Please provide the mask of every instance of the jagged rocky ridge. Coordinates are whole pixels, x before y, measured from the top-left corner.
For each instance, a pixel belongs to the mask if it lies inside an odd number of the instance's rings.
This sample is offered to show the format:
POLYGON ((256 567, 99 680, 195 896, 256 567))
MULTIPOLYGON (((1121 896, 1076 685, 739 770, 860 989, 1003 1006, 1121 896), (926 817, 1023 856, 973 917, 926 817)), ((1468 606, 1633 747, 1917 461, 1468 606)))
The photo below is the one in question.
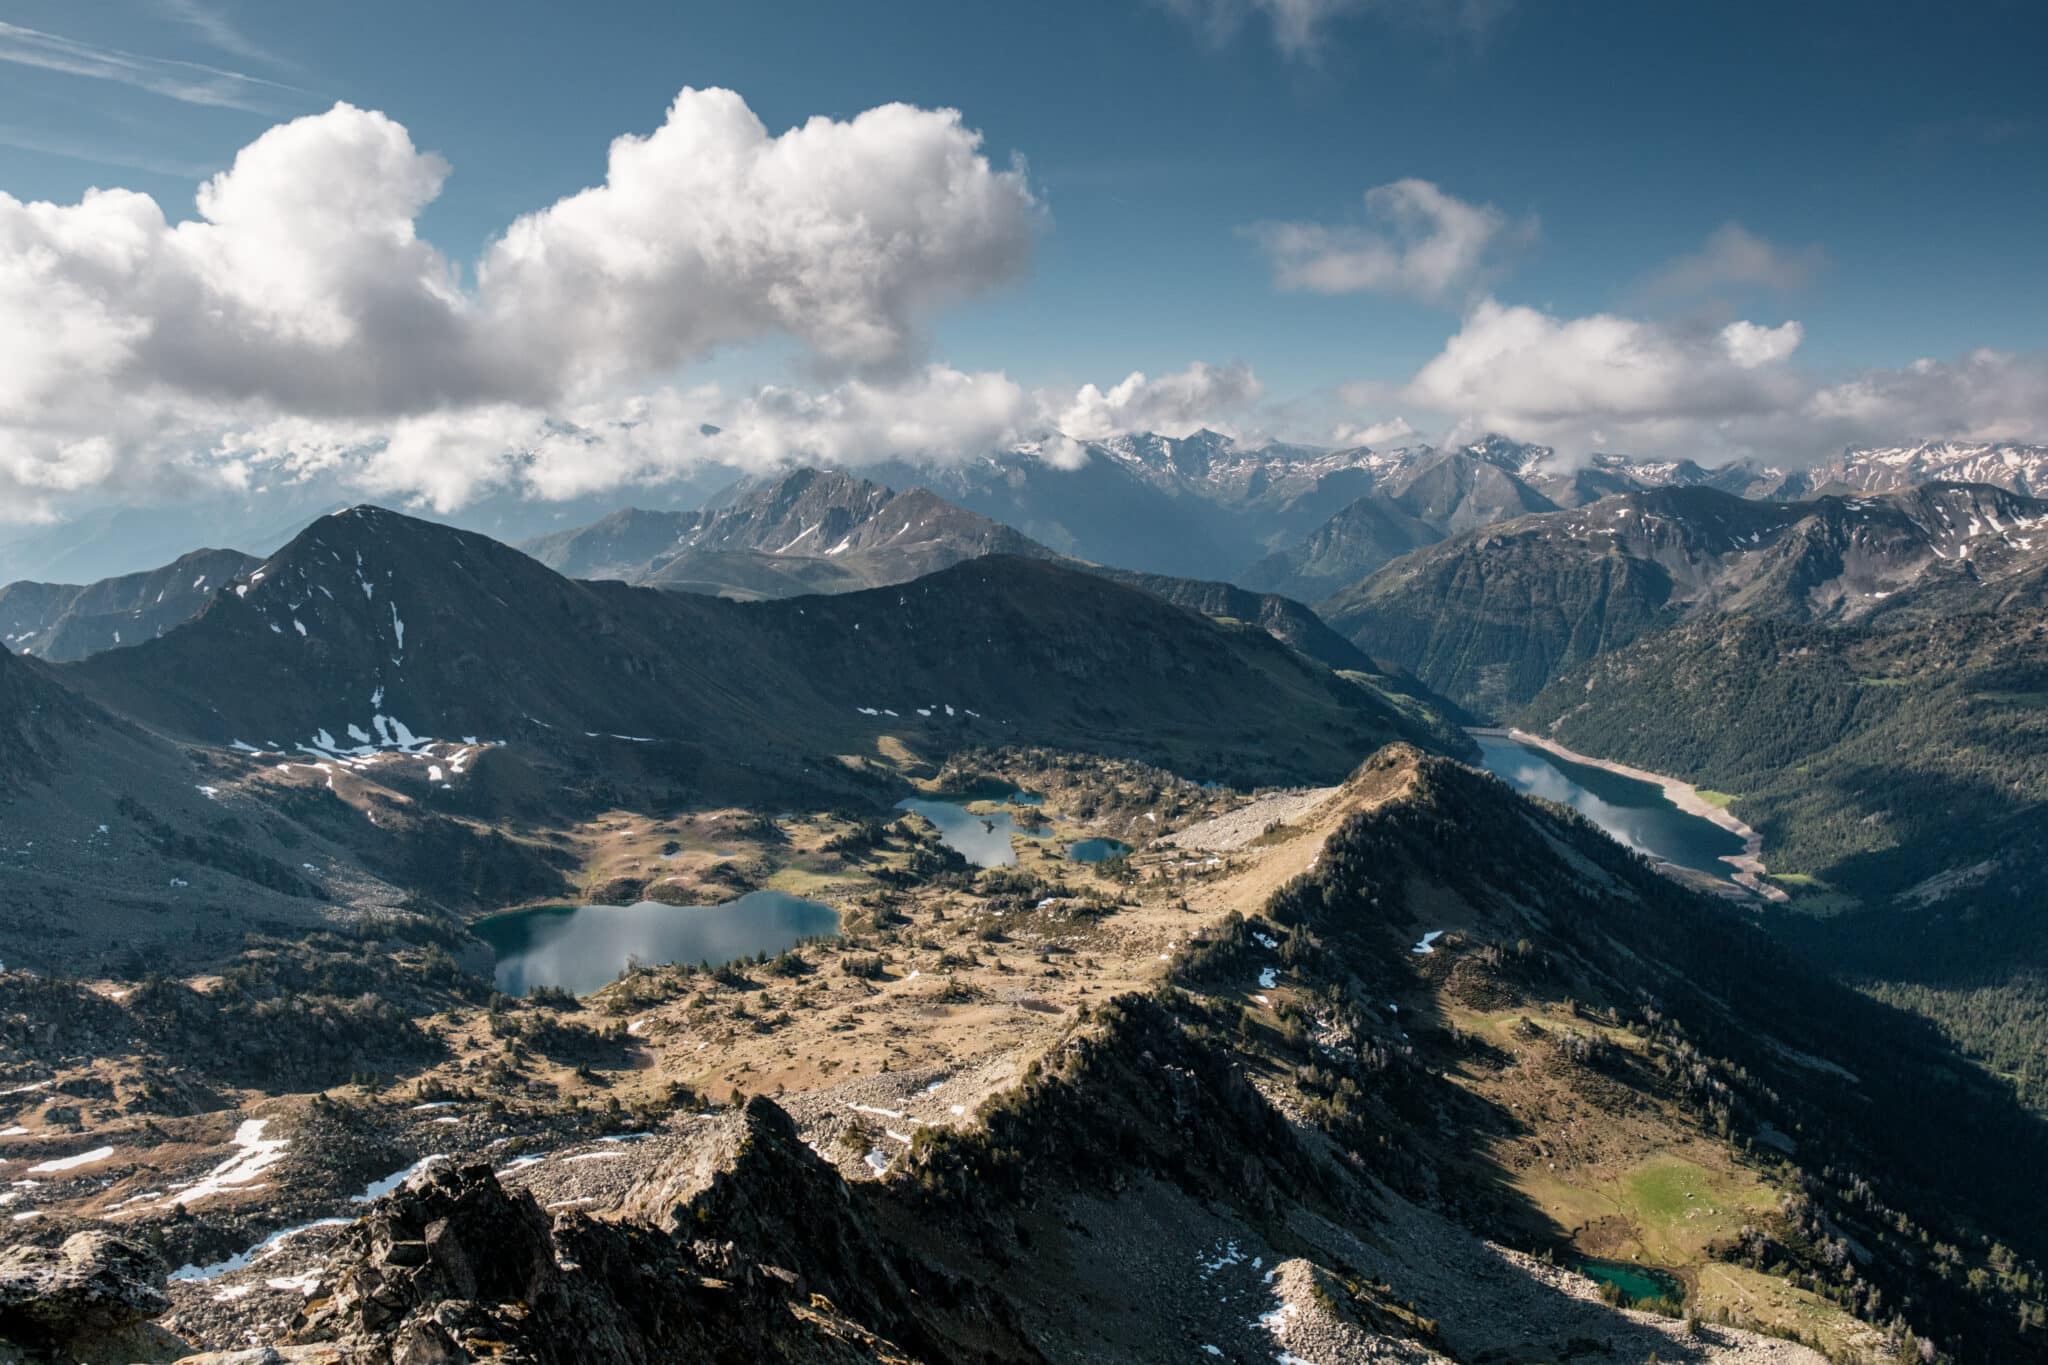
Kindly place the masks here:
MULTIPOLYGON (((765 1098, 711 1119, 678 1118, 685 1141, 644 1166, 608 1218, 542 1209, 482 1168, 432 1167, 375 1206, 310 1277, 304 1309, 276 1342, 286 1360, 436 1360, 490 1352, 507 1361, 732 1359, 1167 1360, 1291 1351, 1309 1360, 1551 1358, 1597 1350, 1621 1358, 1815 1362, 1814 1354, 1729 1329, 1615 1313, 1528 1256, 1486 1248, 1485 1237, 1529 1246, 1535 1222, 1475 1150, 1545 1118, 1499 1113, 1448 1076, 1503 1065, 1488 1044, 1443 1027, 1427 1001, 1478 1000, 1495 1012, 1571 998, 1590 1023, 1628 1022, 1637 1046, 1573 1053, 1561 1034, 1544 1072, 1584 1102, 1629 1111, 1670 1105, 1701 1141, 1731 1142, 1746 1160, 1802 1169, 1798 1206, 1762 1220, 1772 1255, 1822 1271, 1900 1347, 1910 1328, 1959 1360, 2012 1358, 2027 1348, 2007 1304, 1973 1300, 1922 1249, 1937 1240, 1974 1265, 1995 1237, 2018 1258, 2039 1257, 2040 1193, 2024 1176, 2045 1157, 2041 1125, 1918 1028, 1776 952, 1753 925, 1661 878, 1571 814, 1522 802, 1490 777, 1395 747, 1376 756, 1346 786, 1358 812, 1337 827, 1312 872, 1280 888, 1262 915, 1198 935, 1172 963, 1172 985, 1100 1006, 965 1128, 922 1131, 887 1178, 848 1183, 810 1152, 782 1110, 765 1098), (1271 1014, 1241 1009, 1242 985, 1263 963, 1282 974, 1308 1007, 1271 1014), (1943 1132, 1964 1122, 1985 1139, 1986 1160, 1965 1172, 1944 1159, 1943 1132), (1839 1238, 1859 1249, 1846 1276, 1823 1258, 1839 1238), (1429 955, 1406 946, 1425 925, 1448 925, 1429 955)), ((242 1341, 233 1294, 183 1298, 171 1326, 208 1341, 242 1341)))
POLYGON ((1466 531, 1557 507, 1520 476, 1518 461, 1529 458, 1520 447, 1491 438, 1466 450, 1437 451, 1427 447, 1372 454, 1366 467, 1373 475, 1372 489, 1334 515, 1299 544, 1260 560, 1241 575, 1248 585, 1314 600, 1361 578, 1394 558, 1466 531))
POLYGON ((1941 440, 1891 447, 1850 447, 1839 456, 1818 466, 1809 477, 1816 488, 1835 485, 1862 491, 1893 491, 1932 482, 1963 482, 1988 484, 2033 497, 2048 496, 2048 446, 2010 442, 1941 440))
POLYGON ((543 563, 572 578, 613 578, 644 585, 745 598, 782 597, 814 592, 840 592, 904 582, 988 553, 1046 557, 1052 553, 1004 525, 951 505, 922 487, 902 492, 845 473, 804 468, 731 494, 715 506, 697 512, 619 511, 591 526, 530 541, 523 548, 543 563))

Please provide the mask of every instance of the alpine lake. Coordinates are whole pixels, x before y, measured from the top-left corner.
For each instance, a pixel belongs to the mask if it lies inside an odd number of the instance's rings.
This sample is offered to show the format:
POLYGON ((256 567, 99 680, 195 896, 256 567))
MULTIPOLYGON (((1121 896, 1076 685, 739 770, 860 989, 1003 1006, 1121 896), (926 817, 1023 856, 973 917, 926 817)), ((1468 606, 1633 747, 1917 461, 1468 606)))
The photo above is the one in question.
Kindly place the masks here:
POLYGON ((1543 798, 1571 807, 1625 846, 1641 854, 1724 881, 1730 878, 1733 868, 1724 858, 1744 852, 1745 840, 1707 819, 1682 811, 1668 799, 1658 785, 1569 760, 1504 735, 1483 733, 1472 736, 1482 750, 1481 766, 1523 794, 1543 798))

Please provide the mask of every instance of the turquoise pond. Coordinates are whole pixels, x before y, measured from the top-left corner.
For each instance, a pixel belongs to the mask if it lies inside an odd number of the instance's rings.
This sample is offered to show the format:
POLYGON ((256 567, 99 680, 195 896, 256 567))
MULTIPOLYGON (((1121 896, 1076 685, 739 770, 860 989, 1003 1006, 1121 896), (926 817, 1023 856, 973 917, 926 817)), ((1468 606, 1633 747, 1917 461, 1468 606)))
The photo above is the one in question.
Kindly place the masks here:
POLYGON ((557 987, 582 996, 611 983, 628 965, 723 963, 765 952, 780 952, 806 940, 838 933, 839 914, 825 904, 765 889, 717 906, 675 906, 651 902, 622 906, 603 905, 543 907, 490 916, 471 928, 496 954, 495 982, 499 990, 516 997, 540 987, 557 987))
POLYGON ((1482 752, 1481 765, 1524 794, 1542 797, 1572 807, 1625 846, 1654 858, 1726 880, 1734 870, 1723 858, 1744 852, 1745 840, 1709 820, 1683 811, 1666 798, 1660 786, 1561 758, 1503 735, 1473 735, 1482 752))
POLYGON ((1580 1262, 1578 1269, 1583 1274, 1599 1283, 1613 1285, 1628 1303, 1664 1299, 1674 1304, 1682 1302, 1685 1294, 1684 1283, 1669 1272, 1629 1262, 1590 1259, 1580 1262))
POLYGON ((1068 860, 1085 863, 1099 863, 1130 852, 1130 846, 1114 839, 1100 838, 1092 838, 1077 841, 1068 845, 1065 855, 1068 860))

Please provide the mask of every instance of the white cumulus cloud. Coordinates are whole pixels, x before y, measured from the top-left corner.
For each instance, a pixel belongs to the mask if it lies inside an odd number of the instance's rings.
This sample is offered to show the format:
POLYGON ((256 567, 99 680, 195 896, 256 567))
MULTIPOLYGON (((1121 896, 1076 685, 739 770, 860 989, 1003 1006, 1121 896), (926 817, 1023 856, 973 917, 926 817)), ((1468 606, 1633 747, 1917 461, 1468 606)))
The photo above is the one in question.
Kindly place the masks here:
POLYGON ((455 497, 467 451, 500 442, 527 414, 612 399, 727 345, 790 338, 821 368, 871 378, 915 371, 933 312, 1022 273, 1041 214, 1022 169, 993 167, 957 112, 892 105, 771 134, 733 92, 684 90, 654 133, 616 139, 603 183, 515 221, 476 264, 472 282, 415 228, 450 170, 387 115, 346 105, 268 129, 197 192, 197 217, 173 224, 151 196, 118 189, 90 191, 74 205, 22 201, 0 193, 0 475, 0 500, 44 508, 45 496, 124 477, 137 486, 176 474, 234 480, 240 457, 222 434, 291 432, 294 455, 380 441, 382 478, 411 462, 447 467, 432 498, 455 497))
POLYGON ((1354 403, 1379 405, 1391 398, 1441 417, 1456 437, 1491 430, 1552 445, 1568 460, 1598 449, 1693 457, 1708 462, 1747 455, 1796 462, 1820 459, 1844 446, 1930 438, 2039 439, 2048 429, 2048 355, 1979 350, 1953 361, 1921 360, 1905 367, 1869 369, 1846 378, 1823 378, 1795 364, 1805 331, 1796 319, 1769 326, 1742 319, 1717 328, 1602 314, 1568 318, 1487 298, 1469 312, 1456 334, 1401 387, 1357 384, 1345 394, 1354 403))
POLYGON ((1417 372, 1403 391, 1404 400, 1448 416, 1466 427, 1492 429, 1566 448, 1598 444, 1620 449, 1663 448, 1681 425, 1768 413, 1796 402, 1805 386, 1782 365, 1801 337, 1797 322, 1770 329, 1739 322, 1722 331, 1694 330, 1608 314, 1566 319, 1487 298, 1475 307, 1440 352, 1417 372))
POLYGON ((1149 431, 1178 437, 1203 427, 1226 425, 1228 413, 1256 400, 1263 389, 1251 369, 1240 361, 1217 367, 1198 361, 1183 370, 1154 377, 1135 371, 1106 391, 1087 383, 1050 418, 1059 431, 1078 440, 1099 440, 1122 432, 1149 431))
POLYGON ((605 183, 516 221, 479 266, 479 293, 492 338, 521 351, 536 347, 559 372, 607 377, 633 370, 659 370, 723 344, 768 335, 793 335, 832 361, 865 368, 895 364, 916 350, 919 321, 938 307, 1016 276, 1029 258, 1035 207, 1020 170, 994 171, 957 113, 890 104, 841 122, 821 117, 774 137, 734 92, 685 90, 655 134, 614 141, 605 183))
POLYGON ((1430 181, 1409 178, 1374 187, 1364 194, 1368 225, 1328 225, 1310 222, 1266 221, 1245 229, 1268 258, 1279 288, 1329 294, 1364 292, 1400 293, 1431 301, 1457 297, 1501 273, 1512 254, 1532 241, 1539 229, 1535 218, 1514 219, 1491 204, 1475 204, 1451 195, 1430 181))
POLYGON ((1730 361, 1740 368, 1753 369, 1787 359, 1803 341, 1803 327, 1797 320, 1790 320, 1775 327, 1765 327, 1742 319, 1723 326, 1719 334, 1721 346, 1730 361))
POLYGON ((1838 444, 1886 442, 1923 437, 1987 440, 2041 441, 2048 433, 2048 353, 2022 354, 1982 347, 1950 362, 1925 357, 1903 367, 1874 370, 1816 388, 1798 414, 1838 444))
POLYGON ((1340 447, 1377 446, 1397 446, 1420 436, 1419 432, 1404 418, 1397 416, 1391 418, 1362 424, 1344 423, 1335 428, 1332 435, 1332 443, 1340 447))

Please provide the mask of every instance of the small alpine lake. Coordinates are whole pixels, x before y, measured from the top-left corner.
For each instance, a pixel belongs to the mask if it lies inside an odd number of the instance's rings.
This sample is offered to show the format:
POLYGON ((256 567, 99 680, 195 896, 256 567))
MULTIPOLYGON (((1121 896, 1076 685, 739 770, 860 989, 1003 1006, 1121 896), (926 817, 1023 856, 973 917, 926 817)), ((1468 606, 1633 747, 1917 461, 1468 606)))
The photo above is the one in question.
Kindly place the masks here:
POLYGON ((929 821, 937 828, 944 843, 967 858, 970 863, 983 868, 1013 865, 1018 861, 1011 838, 1019 829, 1007 810, 978 815, 956 802, 919 798, 909 798, 898 802, 895 809, 916 813, 929 821))
POLYGON ((1068 860, 1083 863, 1101 863, 1130 852, 1130 846, 1117 840, 1106 838, 1090 838, 1073 842, 1066 847, 1065 856, 1068 860))
POLYGON ((631 964, 710 963, 714 966, 759 953, 784 951, 802 941, 837 934, 840 915, 824 904, 773 890, 758 890, 719 906, 676 906, 652 902, 624 905, 551 906, 495 914, 473 924, 472 931, 496 953, 495 982, 500 991, 517 997, 542 986, 558 987, 582 996, 607 985, 631 964))
POLYGON ((1685 1295, 1685 1284, 1669 1272, 1631 1262, 1594 1259, 1586 1259, 1578 1265, 1579 1272, 1600 1284, 1613 1286, 1625 1305, 1661 1299, 1675 1306, 1683 1302, 1685 1295))
POLYGON ((1568 760, 1504 734, 1481 732, 1472 735, 1482 752, 1481 766, 1524 794, 1545 798, 1575 809, 1623 845, 1642 854, 1725 881, 1730 880, 1734 867, 1724 859, 1745 852, 1745 839, 1711 821, 1679 809, 1656 784, 1568 760))

